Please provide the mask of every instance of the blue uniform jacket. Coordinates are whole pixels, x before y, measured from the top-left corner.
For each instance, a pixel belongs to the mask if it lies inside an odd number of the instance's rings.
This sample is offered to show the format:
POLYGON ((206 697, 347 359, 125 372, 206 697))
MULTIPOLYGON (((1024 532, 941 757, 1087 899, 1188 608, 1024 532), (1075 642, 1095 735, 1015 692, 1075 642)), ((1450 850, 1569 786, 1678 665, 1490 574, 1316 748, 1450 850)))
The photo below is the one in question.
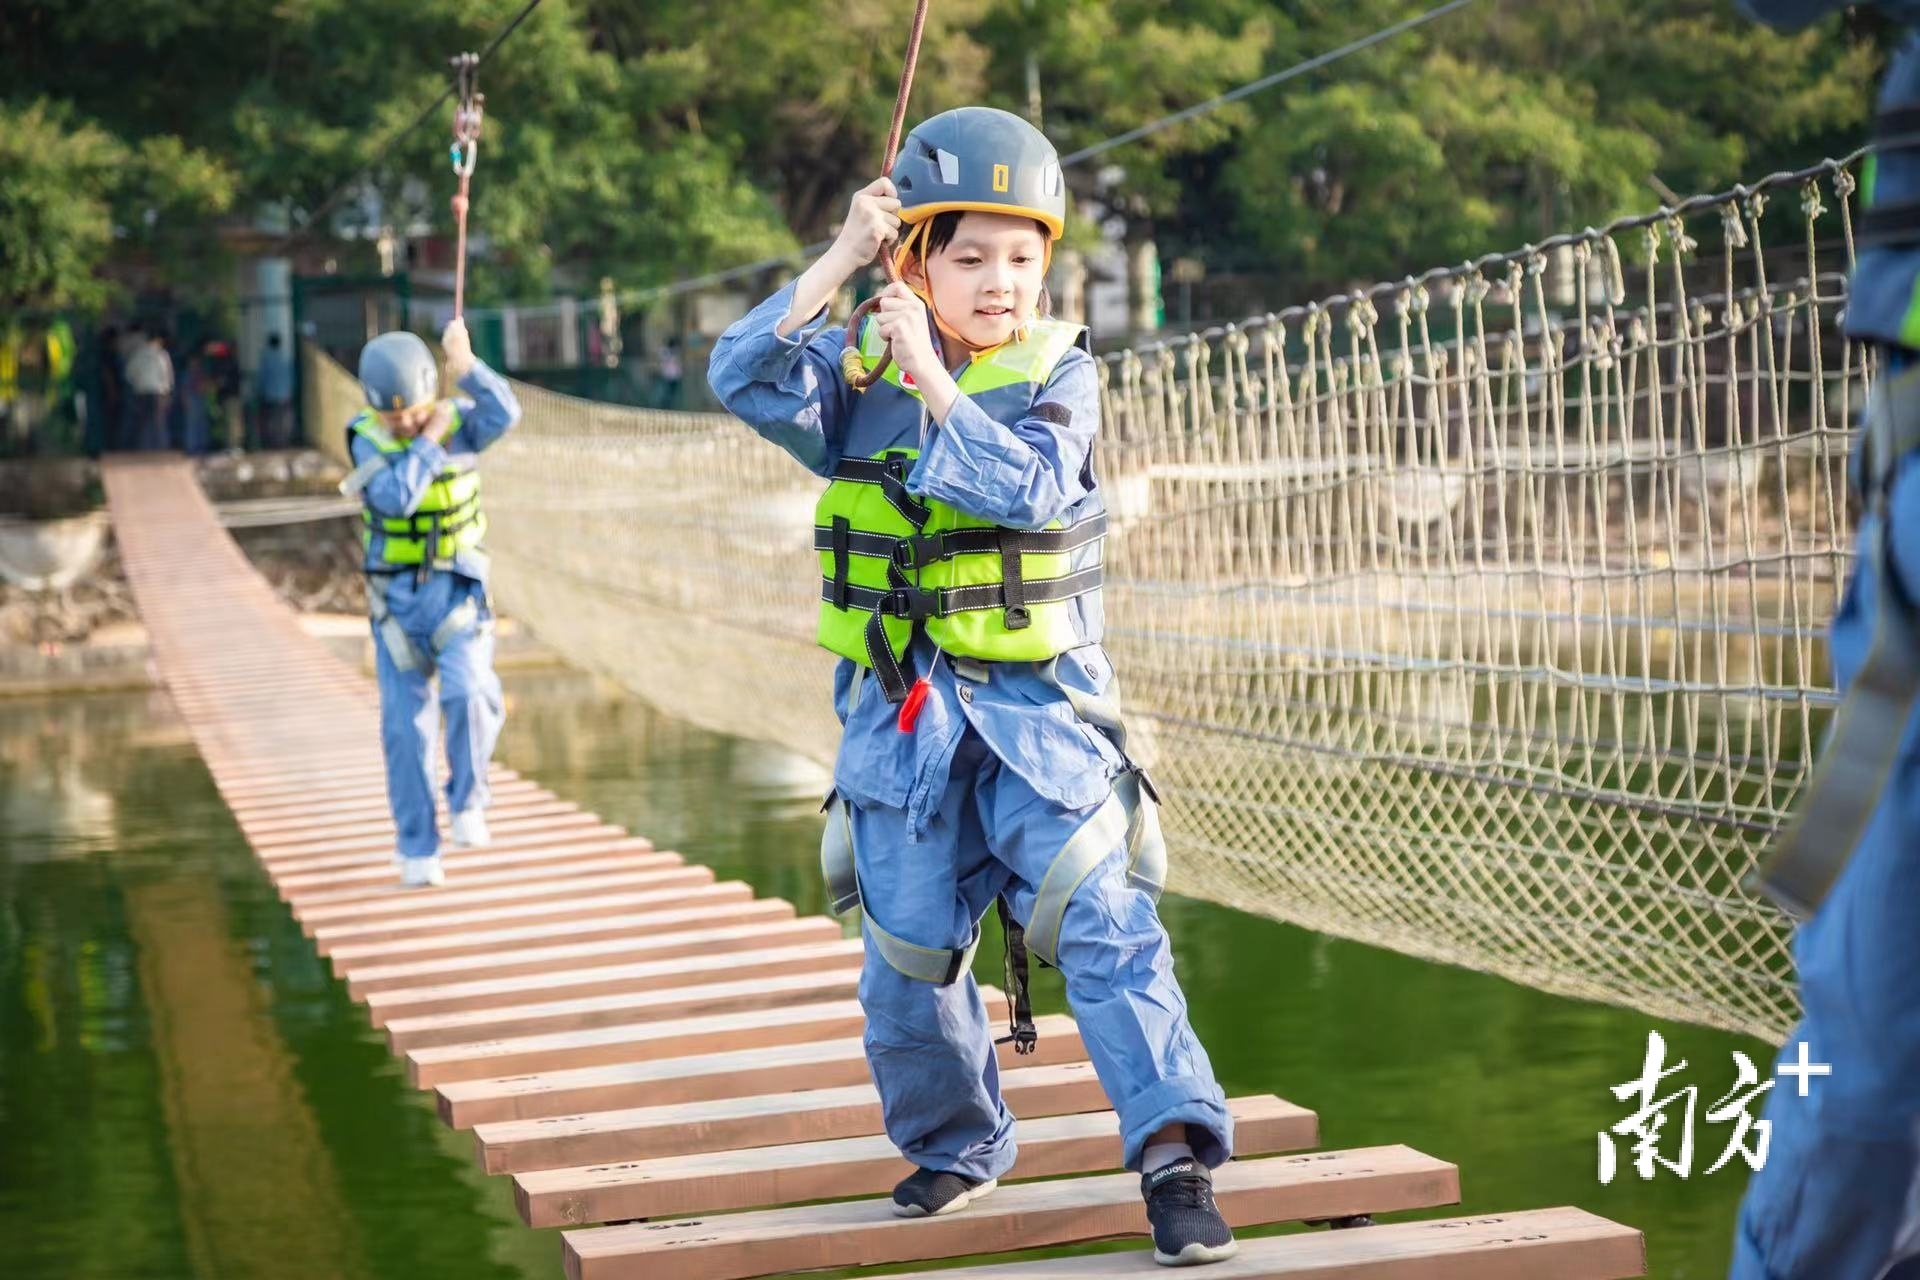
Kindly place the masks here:
MULTIPOLYGON (((1062 516, 1075 520, 1100 507, 1090 457, 1099 422, 1098 382, 1093 360, 1077 348, 1065 355, 1031 403, 993 415, 972 398, 961 395, 944 426, 922 418, 916 399, 854 393, 838 368, 845 330, 824 327, 825 310, 792 336, 775 333, 793 302, 789 285, 730 327, 717 343, 709 364, 709 384, 730 411, 819 476, 830 476, 843 456, 869 457, 891 446, 922 449, 908 482, 910 492, 1004 526, 1035 530, 1062 516)), ((1041 680, 1030 664, 994 664, 989 682, 968 686, 964 699, 951 669, 922 634, 910 652, 915 671, 929 676, 932 688, 913 733, 903 733, 876 680, 861 681, 856 705, 848 705, 857 666, 843 658, 835 675, 835 709, 845 727, 835 770, 835 785, 851 803, 905 809, 910 838, 921 833, 946 784, 952 759, 966 728, 973 728, 1002 763, 1024 777, 1040 794, 1068 809, 1087 808, 1104 800, 1123 761, 1104 734, 1080 721, 1059 691, 1041 680)), ((1098 642, 1102 624, 1097 596, 1078 600, 1080 633, 1090 640, 1057 665, 1060 678, 1093 693, 1104 689, 1113 671, 1098 642)))

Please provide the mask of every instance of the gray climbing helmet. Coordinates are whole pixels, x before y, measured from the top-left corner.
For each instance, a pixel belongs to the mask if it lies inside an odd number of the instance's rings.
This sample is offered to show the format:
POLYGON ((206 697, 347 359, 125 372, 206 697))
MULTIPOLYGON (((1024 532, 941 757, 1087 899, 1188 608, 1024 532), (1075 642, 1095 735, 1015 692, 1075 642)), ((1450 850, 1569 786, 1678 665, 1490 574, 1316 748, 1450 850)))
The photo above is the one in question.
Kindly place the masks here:
POLYGON ((944 112, 921 123, 904 140, 890 175, 900 197, 902 221, 913 226, 945 211, 977 211, 1022 214, 1044 223, 1055 240, 1063 233, 1067 198, 1056 149, 1037 128, 1017 115, 993 108, 965 107, 944 112))
POLYGON ((439 370, 433 354, 423 339, 411 332, 396 331, 381 334, 364 345, 359 359, 358 376, 370 406, 378 411, 392 411, 410 408, 435 400, 439 389, 439 370))

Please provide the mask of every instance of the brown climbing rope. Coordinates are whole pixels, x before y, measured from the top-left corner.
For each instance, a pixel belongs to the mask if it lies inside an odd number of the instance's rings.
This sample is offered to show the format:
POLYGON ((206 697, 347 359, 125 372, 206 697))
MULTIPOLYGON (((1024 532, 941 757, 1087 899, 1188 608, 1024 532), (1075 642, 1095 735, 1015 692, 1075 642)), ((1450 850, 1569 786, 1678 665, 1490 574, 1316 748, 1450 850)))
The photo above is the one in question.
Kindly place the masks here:
POLYGON ((463 310, 470 180, 474 170, 483 113, 484 96, 477 92, 478 55, 470 52, 458 55, 450 60, 455 72, 457 88, 453 127, 453 142, 450 152, 453 169, 459 180, 458 190, 451 200, 457 231, 453 317, 460 320, 463 310))
MULTIPOLYGON (((882 166, 883 174, 890 176, 902 138, 906 112, 930 0, 918 0, 908 43, 882 166)), ((892 358, 890 342, 871 372, 863 370, 859 344, 860 322, 878 303, 877 296, 860 304, 849 318, 841 360, 843 374, 854 389, 863 392, 880 380, 892 358)), ((893 253, 883 244, 880 255, 881 264, 890 282, 897 283, 900 279, 893 253)))

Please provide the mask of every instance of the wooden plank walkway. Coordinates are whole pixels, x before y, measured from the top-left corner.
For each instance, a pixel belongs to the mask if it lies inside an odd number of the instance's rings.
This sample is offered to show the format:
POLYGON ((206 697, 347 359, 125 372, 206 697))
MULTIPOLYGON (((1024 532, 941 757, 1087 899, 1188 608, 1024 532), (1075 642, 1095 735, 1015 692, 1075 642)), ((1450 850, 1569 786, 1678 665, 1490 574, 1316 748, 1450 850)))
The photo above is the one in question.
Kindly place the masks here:
MULTIPOLYGON (((161 675, 242 829, 292 913, 452 1127, 472 1130, 483 1169, 513 1179, 516 1203, 531 1226, 561 1226, 564 1273, 579 1280, 742 1280, 815 1268, 918 1263, 1144 1235, 1137 1176, 1119 1173, 1116 1124, 1070 1019, 1043 1018, 1039 1054, 1001 1060, 1008 1104, 1024 1118, 1018 1179, 961 1215, 925 1221, 893 1218, 886 1193, 909 1169, 886 1140, 859 1043, 858 944, 829 919, 806 916, 610 825, 504 768, 493 768, 492 847, 450 854, 447 887, 403 892, 394 881, 374 688, 307 635, 226 535, 181 458, 110 457, 103 472, 120 549, 161 675)), ((1285 1277, 1295 1280, 1608 1280, 1645 1274, 1641 1234, 1572 1208, 1262 1237, 1204 1273, 1208 1280, 1285 1277)), ((1237 1228, 1444 1207, 1460 1199, 1455 1167, 1402 1146, 1293 1155, 1319 1143, 1316 1116, 1278 1097, 1233 1098, 1240 1158, 1216 1173, 1217 1199, 1237 1228)), ((1054 1280, 1158 1272, 1148 1251, 1131 1251, 950 1270, 943 1274, 1054 1280)))

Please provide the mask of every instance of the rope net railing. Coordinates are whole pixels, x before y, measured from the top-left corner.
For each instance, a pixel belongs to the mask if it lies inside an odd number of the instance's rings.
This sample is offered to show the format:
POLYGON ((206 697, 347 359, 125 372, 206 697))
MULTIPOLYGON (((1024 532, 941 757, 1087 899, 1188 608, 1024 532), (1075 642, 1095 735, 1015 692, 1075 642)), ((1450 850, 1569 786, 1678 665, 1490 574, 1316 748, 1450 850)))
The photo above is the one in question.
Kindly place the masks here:
MULTIPOLYGON (((1834 698, 1822 638, 1850 559, 1845 457, 1873 364, 1837 330, 1852 259, 1853 161, 1830 163, 1507 254, 1105 358, 1100 474, 1109 505, 1107 641, 1163 794, 1179 891, 1544 988, 1779 1039, 1796 1016, 1786 920, 1738 885, 1794 802, 1834 698)), ((827 702, 832 659, 812 643, 818 579, 810 526, 820 483, 728 417, 610 407, 520 385, 524 424, 487 457, 491 542, 502 604, 559 649, 682 718, 831 760, 838 730, 827 702)), ((346 372, 310 352, 308 420, 329 436, 357 410, 357 388, 346 372)))

